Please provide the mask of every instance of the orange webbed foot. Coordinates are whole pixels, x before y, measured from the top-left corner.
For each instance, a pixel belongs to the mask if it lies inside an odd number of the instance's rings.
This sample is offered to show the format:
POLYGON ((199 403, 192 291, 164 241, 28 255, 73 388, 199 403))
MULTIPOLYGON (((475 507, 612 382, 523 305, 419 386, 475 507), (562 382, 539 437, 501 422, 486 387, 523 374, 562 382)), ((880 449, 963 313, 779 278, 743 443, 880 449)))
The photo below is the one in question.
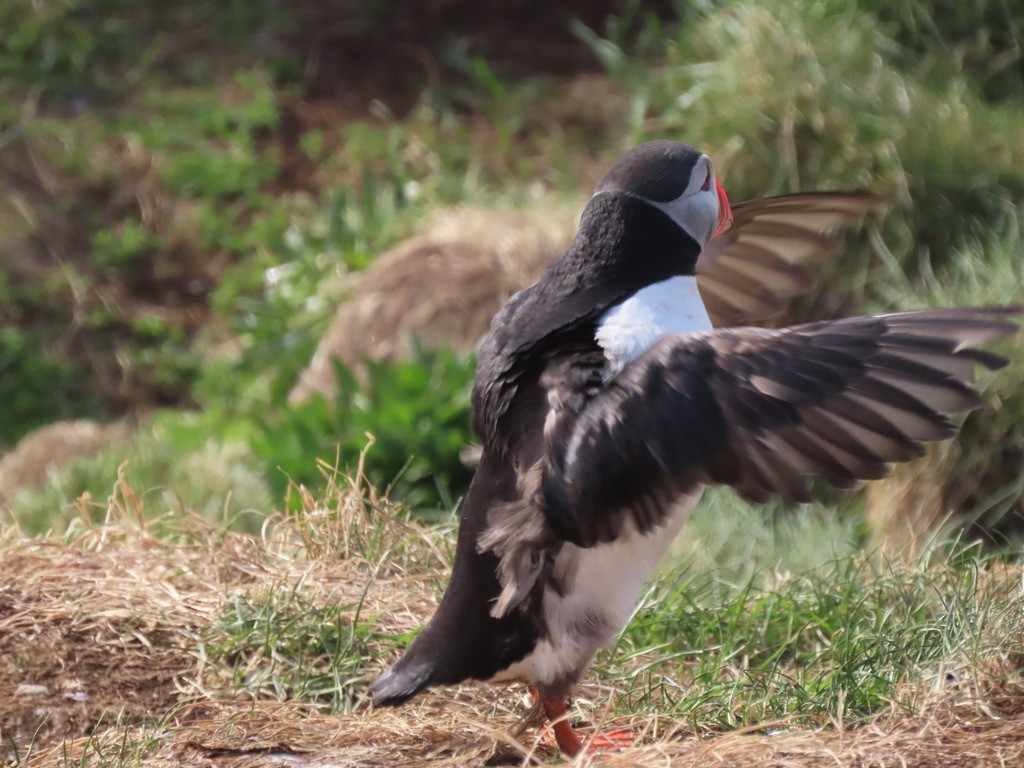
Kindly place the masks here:
POLYGON ((635 733, 633 729, 627 728, 620 728, 607 731, 600 731, 594 734, 586 743, 585 748, 588 752, 595 751, 620 750, 625 749, 633 745, 635 738, 635 733))
MULTIPOLYGON (((632 745, 636 736, 632 729, 624 728, 595 733, 585 744, 574 730, 568 720, 565 696, 542 696, 534 687, 530 686, 530 694, 535 700, 540 698, 545 714, 553 723, 554 742, 566 756, 572 757, 584 750, 588 753, 624 749, 632 745)), ((546 733, 544 741, 550 744, 553 739, 546 733)))

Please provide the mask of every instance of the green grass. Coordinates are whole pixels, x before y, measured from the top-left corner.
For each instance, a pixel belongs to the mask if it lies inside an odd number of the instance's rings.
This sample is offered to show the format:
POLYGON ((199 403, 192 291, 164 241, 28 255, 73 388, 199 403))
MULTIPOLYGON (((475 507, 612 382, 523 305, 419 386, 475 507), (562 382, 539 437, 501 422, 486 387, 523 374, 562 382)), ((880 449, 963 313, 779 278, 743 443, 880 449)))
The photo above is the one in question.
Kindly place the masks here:
POLYGON ((150 518, 194 513, 236 530, 258 532, 279 497, 271 493, 258 469, 242 445, 209 440, 186 452, 181 452, 175 443, 166 439, 159 427, 140 431, 127 442, 117 442, 93 455, 76 459, 59 471, 50 473, 41 486, 21 489, 0 508, 0 523, 13 524, 31 536, 49 531, 60 534, 70 528, 87 527, 108 518, 111 498, 117 496, 119 481, 122 477, 136 489, 150 518))
POLYGON ((665 713, 692 733, 726 730, 789 718, 809 725, 836 719, 850 726, 864 721, 900 697, 901 686, 939 675, 943 669, 969 670, 986 660, 1015 653, 1024 635, 1024 599, 1018 579, 992 579, 987 571, 1002 568, 1005 561, 982 555, 978 547, 965 542, 935 539, 914 559, 892 559, 862 549, 859 518, 850 511, 808 504, 789 511, 751 506, 726 490, 708 491, 615 648, 600 654, 591 677, 616 691, 615 711, 665 713))
POLYGON ((855 552, 808 571, 756 573, 737 582, 726 573, 679 568, 660 579, 602 670, 623 691, 618 706, 627 711, 657 711, 687 721, 695 732, 735 728, 794 717, 809 724, 839 716, 847 726, 862 722, 897 698, 897 685, 937 674, 941 667, 969 668, 1013 649, 1024 634, 1019 584, 992 581, 985 576, 986 562, 969 547, 955 545, 917 563, 886 563, 855 552))
POLYGON ((228 689, 248 694, 258 699, 297 700, 321 706, 334 713, 348 712, 363 698, 367 677, 375 665, 375 656, 370 651, 370 640, 374 635, 373 626, 361 620, 360 606, 336 602, 329 593, 314 603, 296 591, 299 585, 283 585, 266 593, 234 595, 219 622, 199 639, 199 646, 212 663, 232 671, 228 689))

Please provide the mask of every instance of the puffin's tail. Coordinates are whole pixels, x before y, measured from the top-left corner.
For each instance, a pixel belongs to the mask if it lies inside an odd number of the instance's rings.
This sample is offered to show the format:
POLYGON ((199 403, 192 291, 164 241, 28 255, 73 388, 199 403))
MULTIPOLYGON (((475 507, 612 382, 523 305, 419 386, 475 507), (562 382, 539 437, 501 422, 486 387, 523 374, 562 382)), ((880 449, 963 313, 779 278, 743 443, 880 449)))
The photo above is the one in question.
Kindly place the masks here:
POLYGON ((416 654, 414 644, 401 659, 376 679, 372 684, 370 690, 371 699, 374 704, 396 706, 403 703, 429 685, 433 668, 416 654))
POLYGON ((487 524, 487 511, 496 499, 509 500, 517 493, 515 473, 510 462, 485 450, 464 502, 452 575, 436 612, 398 661, 371 684, 370 695, 375 705, 399 705, 429 686, 455 684, 470 678, 485 680, 524 656, 537 640, 530 626, 522 626, 522 616, 492 617, 489 609, 501 590, 496 571, 499 562, 493 551, 479 552, 477 546, 482 530, 487 524))

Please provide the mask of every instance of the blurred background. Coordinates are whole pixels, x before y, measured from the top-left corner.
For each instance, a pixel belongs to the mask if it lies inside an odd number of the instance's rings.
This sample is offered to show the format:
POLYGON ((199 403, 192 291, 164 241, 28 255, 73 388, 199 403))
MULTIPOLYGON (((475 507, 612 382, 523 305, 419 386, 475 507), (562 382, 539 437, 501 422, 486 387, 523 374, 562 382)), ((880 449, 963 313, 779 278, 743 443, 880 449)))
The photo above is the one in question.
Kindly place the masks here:
MULTIPOLYGON (((368 479, 429 518, 450 516, 472 473, 460 456, 471 441, 468 398, 476 342, 496 308, 562 251, 596 180, 616 157, 641 140, 683 139, 710 153, 733 201, 799 190, 865 188, 892 201, 817 271, 818 285, 781 320, 787 322, 894 308, 1024 302, 1021 204, 1024 199, 1024 2, 1020 0, 666 0, 662 2, 482 0, 5 0, 0 11, 0 518, 30 532, 64 527, 75 518, 101 517, 120 470, 155 512, 191 510, 253 530, 269 512, 294 504, 299 485, 316 490, 363 459, 368 479)), ((1001 349, 1016 360, 986 384, 986 406, 966 419, 961 438, 858 494, 830 495, 799 514, 823 516, 849 541, 924 535, 946 522, 1003 547, 1024 525, 1024 351, 1020 338, 1001 349)), ((765 514, 713 493, 706 504, 728 506, 737 521, 765 514)))

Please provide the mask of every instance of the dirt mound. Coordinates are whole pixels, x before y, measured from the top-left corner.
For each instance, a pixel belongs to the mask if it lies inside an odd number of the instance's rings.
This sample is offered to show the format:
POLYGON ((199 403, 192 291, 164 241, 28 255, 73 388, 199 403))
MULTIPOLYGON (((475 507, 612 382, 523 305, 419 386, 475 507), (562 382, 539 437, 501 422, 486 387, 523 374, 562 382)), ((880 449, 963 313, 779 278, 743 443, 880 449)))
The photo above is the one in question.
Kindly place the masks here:
POLYGON ((102 719, 119 713, 131 721, 170 708, 177 699, 176 680, 196 670, 197 660, 187 651, 182 633, 209 623, 209 612, 221 599, 178 563, 139 540, 116 549, 108 546, 71 548, 49 543, 24 543, 5 550, 0 585, 0 721, 7 738, 18 744, 41 743, 89 733, 102 719), (190 594, 187 603, 179 598, 182 588, 190 594))

